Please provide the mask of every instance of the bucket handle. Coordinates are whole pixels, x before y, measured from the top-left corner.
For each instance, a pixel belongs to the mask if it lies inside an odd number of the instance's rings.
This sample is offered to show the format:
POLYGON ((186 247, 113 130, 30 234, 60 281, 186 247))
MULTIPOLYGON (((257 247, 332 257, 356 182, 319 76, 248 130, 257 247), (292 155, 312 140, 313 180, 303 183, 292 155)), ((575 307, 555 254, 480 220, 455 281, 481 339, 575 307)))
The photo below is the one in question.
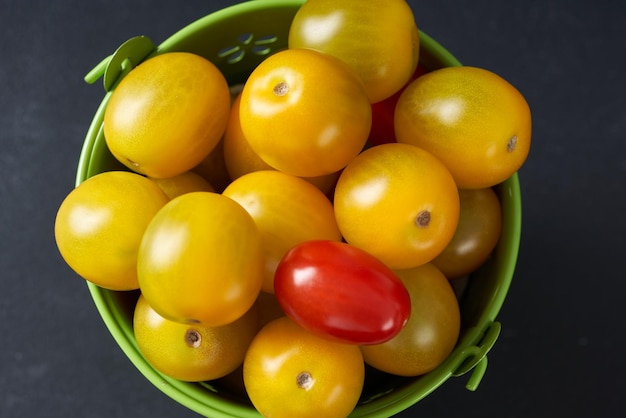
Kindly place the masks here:
POLYGON ((488 363, 487 354, 496 342, 501 330, 501 324, 497 321, 491 323, 486 329, 480 341, 475 345, 465 347, 461 352, 459 358, 459 366, 453 371, 452 376, 459 377, 470 371, 473 371, 466 385, 466 390, 475 391, 478 387, 486 371, 488 363))
POLYGON ((89 84, 93 84, 102 76, 105 92, 110 92, 128 72, 140 63, 156 49, 151 39, 146 36, 137 36, 128 40, 118 47, 116 51, 111 55, 105 58, 90 71, 83 79, 89 84))

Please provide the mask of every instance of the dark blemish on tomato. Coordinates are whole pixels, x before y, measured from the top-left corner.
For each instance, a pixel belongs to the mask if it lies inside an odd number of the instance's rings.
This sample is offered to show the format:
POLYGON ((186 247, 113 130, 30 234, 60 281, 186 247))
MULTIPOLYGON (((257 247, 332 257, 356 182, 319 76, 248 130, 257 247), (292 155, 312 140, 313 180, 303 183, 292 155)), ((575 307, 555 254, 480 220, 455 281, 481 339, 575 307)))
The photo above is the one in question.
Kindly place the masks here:
POLYGON ((428 227, 431 219, 431 215, 429 211, 424 210, 419 213, 415 221, 415 223, 418 227, 423 228, 428 227))
POLYGON ((185 334, 184 338, 187 345, 192 348, 196 348, 200 346, 202 338, 200 332, 195 329, 188 329, 185 334))
POLYGON ((514 151, 516 147, 518 139, 516 135, 514 135, 508 140, 507 145, 507 151, 510 153, 514 151))
POLYGON ((289 90, 289 86, 286 82, 282 81, 274 86, 273 90, 274 94, 280 97, 281 97, 287 94, 289 90))
POLYGON ((303 371, 305 372, 300 372, 296 377, 296 381, 298 388, 300 388, 306 390, 310 389, 313 385, 314 384, 314 380, 312 376, 309 372, 303 371))

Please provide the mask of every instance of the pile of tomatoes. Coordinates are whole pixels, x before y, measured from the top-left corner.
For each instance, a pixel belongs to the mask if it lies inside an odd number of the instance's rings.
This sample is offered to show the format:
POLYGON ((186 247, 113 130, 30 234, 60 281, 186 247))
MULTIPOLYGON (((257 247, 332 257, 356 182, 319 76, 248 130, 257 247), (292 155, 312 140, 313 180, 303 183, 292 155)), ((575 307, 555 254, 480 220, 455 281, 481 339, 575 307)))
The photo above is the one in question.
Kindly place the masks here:
POLYGON ((55 226, 56 243, 64 259, 80 276, 101 287, 119 291, 141 290, 134 313, 134 330, 139 350, 157 370, 183 381, 208 381, 239 373, 251 402, 263 416, 347 416, 361 397, 366 365, 396 375, 417 376, 433 370, 450 354, 458 339, 461 321, 459 307, 451 282, 472 273, 486 261, 499 240, 501 225, 500 202, 492 188, 520 169, 530 149, 530 111, 522 95, 504 79, 481 68, 453 67, 429 71, 418 65, 419 35, 412 12, 405 1, 308 0, 294 16, 286 49, 269 56, 254 69, 240 90, 230 89, 223 74, 206 58, 187 52, 169 52, 150 58, 133 69, 114 89, 104 116, 104 134, 109 150, 129 170, 105 172, 91 177, 70 192, 59 208, 55 226))

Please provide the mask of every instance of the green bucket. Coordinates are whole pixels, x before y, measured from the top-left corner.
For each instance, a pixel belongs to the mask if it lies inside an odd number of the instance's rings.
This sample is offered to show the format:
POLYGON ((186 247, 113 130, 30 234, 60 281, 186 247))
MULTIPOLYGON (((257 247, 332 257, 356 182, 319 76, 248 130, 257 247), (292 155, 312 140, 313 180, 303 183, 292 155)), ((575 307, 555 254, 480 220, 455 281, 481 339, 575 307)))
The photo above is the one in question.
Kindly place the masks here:
MULTIPOLYGON (((130 39, 94 68, 84 79, 90 84, 103 77, 106 93, 88 130, 78 164, 76 185, 100 172, 125 168, 111 155, 104 140, 102 126, 104 112, 112 91, 124 75, 140 62, 154 55, 174 51, 187 51, 202 55, 217 65, 232 85, 244 82, 251 70, 270 54, 286 47, 288 31, 292 17, 305 0, 264 0, 246 2, 214 12, 188 25, 156 47, 149 38, 142 36, 130 39)), ((350 417, 389 417, 411 407, 449 379, 471 372, 466 387, 470 390, 476 389, 486 370, 488 353, 498 338, 502 326, 495 319, 503 304, 513 276, 519 248, 521 227, 521 200, 518 176, 514 175, 496 187, 502 204, 503 216, 502 236, 490 260, 470 277, 461 299, 462 331, 456 347, 446 360, 434 370, 422 376, 411 378, 393 376, 368 370, 362 398, 350 417)), ((133 311, 138 295, 138 291, 124 292, 106 290, 89 283, 88 287, 100 315, 117 343, 140 372, 159 389, 177 402, 202 415, 213 418, 226 417, 260 417, 241 390, 218 382, 187 383, 175 380, 161 374, 142 357, 133 334, 132 321, 133 311)), ((420 31, 420 62, 427 70, 460 65, 459 61, 428 35, 420 31)))

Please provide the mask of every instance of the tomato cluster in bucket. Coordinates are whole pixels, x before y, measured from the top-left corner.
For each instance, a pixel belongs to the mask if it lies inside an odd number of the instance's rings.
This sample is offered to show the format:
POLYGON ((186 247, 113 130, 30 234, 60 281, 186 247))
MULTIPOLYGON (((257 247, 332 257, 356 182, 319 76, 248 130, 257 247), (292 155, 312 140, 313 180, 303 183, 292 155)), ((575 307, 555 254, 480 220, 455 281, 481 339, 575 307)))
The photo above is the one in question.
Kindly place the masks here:
POLYGON ((59 209, 55 229, 59 251, 78 275, 103 288, 121 291, 141 290, 134 312, 134 331, 138 346, 147 361, 164 374, 183 381, 199 382, 227 378, 242 382, 251 403, 266 416, 347 416, 357 404, 364 384, 366 367, 401 376, 420 376, 442 363, 458 342, 461 318, 455 288, 486 261, 501 235, 500 201, 492 188, 508 178, 524 163, 530 143, 530 112, 521 94, 505 80, 484 69, 455 66, 429 72, 418 65, 419 39, 414 16, 404 1, 385 2, 382 9, 356 2, 309 1, 296 13, 289 35, 289 47, 266 58, 236 90, 212 63, 196 54, 179 52, 165 53, 146 60, 126 75, 114 89, 104 117, 104 134, 109 150, 129 171, 111 171, 92 176, 70 193, 59 209), (368 51, 354 49, 354 35, 379 40, 367 44, 368 51), (226 168, 228 181, 214 173, 218 166, 226 168))

